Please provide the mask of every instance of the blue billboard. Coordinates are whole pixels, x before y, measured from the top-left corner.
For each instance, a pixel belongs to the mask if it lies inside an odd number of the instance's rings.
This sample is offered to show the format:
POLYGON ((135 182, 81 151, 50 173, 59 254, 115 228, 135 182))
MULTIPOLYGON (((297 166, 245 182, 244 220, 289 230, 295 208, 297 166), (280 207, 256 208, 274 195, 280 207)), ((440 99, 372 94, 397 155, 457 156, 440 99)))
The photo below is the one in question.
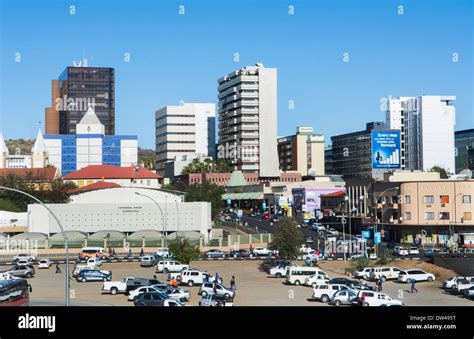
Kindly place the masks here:
POLYGON ((372 131, 372 169, 398 169, 401 167, 400 154, 400 131, 372 131))

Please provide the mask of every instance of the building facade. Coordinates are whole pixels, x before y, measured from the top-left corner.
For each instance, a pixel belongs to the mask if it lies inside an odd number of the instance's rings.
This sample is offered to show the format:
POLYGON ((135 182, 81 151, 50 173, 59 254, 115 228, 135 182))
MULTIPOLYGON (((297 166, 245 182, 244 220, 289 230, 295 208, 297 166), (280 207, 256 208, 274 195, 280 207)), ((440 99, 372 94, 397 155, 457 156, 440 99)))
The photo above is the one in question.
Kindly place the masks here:
POLYGON ((93 67, 73 67, 67 66, 58 79, 52 81, 52 106, 45 109, 45 118, 46 134, 76 134, 76 126, 85 114, 91 104, 99 119, 104 126, 106 135, 111 135, 115 134, 115 71, 113 68, 93 67))
POLYGON ((469 169, 474 172, 474 129, 468 129, 470 130, 455 131, 455 159, 456 173, 458 173, 465 169, 469 169))
POLYGON ((456 100, 456 96, 422 96, 420 97, 401 97, 389 100, 386 113, 386 123, 388 129, 396 130, 400 130, 401 134, 401 169, 426 171, 430 169, 434 166, 439 166, 447 170, 448 173, 455 173, 454 146, 455 107, 452 103, 456 100))
POLYGON ((385 124, 381 122, 372 122, 366 124, 366 129, 364 130, 330 137, 331 138, 332 147, 331 152, 331 161, 332 173, 336 175, 342 175, 344 179, 359 178, 372 178, 373 174, 372 169, 372 155, 371 134, 373 130, 384 130, 385 124))
POLYGON ((42 132, 38 129, 38 133, 33 147, 32 147, 30 155, 22 155, 20 148, 15 149, 15 154, 10 154, 2 134, 0 131, 0 168, 9 168, 13 169, 18 168, 44 168, 49 164, 48 159, 48 155, 46 150, 42 132))
POLYGON ((273 68, 265 68, 261 63, 255 66, 247 66, 218 79, 218 108, 219 120, 218 124, 219 138, 218 157, 226 159, 227 164, 234 170, 240 170, 244 173, 257 173, 261 177, 279 177, 279 168, 277 148, 277 70, 273 68))
POLYGON ((313 127, 297 127, 296 134, 294 135, 278 138, 278 153, 280 166, 280 170, 285 171, 297 171, 304 176, 309 175, 325 175, 324 142, 324 135, 313 134, 313 127))
POLYGON ((105 135, 106 130, 104 125, 100 122, 93 109, 90 106, 87 112, 76 126, 76 134, 44 135, 44 142, 50 164, 60 169, 63 176, 90 165, 112 165, 116 166, 129 167, 138 163, 138 143, 137 136, 121 135, 105 135))
POLYGON ((166 162, 181 161, 198 157, 208 157, 215 158, 215 105, 208 103, 186 103, 178 106, 167 106, 155 112, 156 142, 156 165, 157 170, 161 175, 165 175, 166 162))

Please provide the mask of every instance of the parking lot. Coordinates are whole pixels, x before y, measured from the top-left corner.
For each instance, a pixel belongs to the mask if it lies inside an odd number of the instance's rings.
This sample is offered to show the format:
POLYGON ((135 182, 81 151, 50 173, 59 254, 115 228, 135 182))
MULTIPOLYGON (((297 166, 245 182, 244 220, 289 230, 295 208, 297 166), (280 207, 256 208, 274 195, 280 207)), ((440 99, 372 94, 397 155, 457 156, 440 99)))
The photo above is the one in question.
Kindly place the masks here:
MULTIPOLYGON (((285 285, 284 280, 270 277, 260 269, 261 260, 214 260, 192 262, 191 266, 207 272, 212 275, 218 272, 223 279, 224 285, 228 286, 232 275, 236 277, 237 293, 234 303, 235 306, 308 306, 327 307, 328 305, 320 302, 308 301, 312 294, 312 287, 285 285)), ((474 306, 474 301, 468 300, 460 296, 449 294, 442 289, 442 279, 438 278, 433 282, 421 282, 416 285, 419 292, 414 294, 410 293, 410 285, 391 281, 383 283, 383 292, 394 298, 400 299, 408 306, 474 306)), ((29 280, 33 290, 31 294, 31 305, 36 306, 64 305, 65 293, 65 266, 61 265, 62 273, 55 274, 54 266, 48 269, 36 270, 36 276, 29 280)), ((123 294, 113 295, 101 293, 102 282, 92 282, 80 283, 72 278, 71 283, 71 304, 79 306, 134 306, 123 294)), ((152 277, 156 274, 158 279, 165 281, 166 275, 154 273, 154 268, 141 268, 138 262, 129 263, 105 263, 102 268, 112 271, 112 280, 119 280, 124 277, 152 277)), ((343 276, 344 266, 343 261, 330 261, 320 263, 320 267, 333 278, 343 276)), ((182 286, 191 292, 191 300, 186 304, 196 306, 200 299, 197 286, 192 287, 182 286)), ((413 266, 418 262, 412 260, 413 266)))

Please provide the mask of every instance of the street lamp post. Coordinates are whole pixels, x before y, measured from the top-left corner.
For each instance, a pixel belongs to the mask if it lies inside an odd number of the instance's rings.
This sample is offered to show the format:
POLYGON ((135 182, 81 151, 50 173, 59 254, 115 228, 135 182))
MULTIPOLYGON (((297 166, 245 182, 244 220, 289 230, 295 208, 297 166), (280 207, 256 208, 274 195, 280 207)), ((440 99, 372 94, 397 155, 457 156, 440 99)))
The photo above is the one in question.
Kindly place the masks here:
MULTIPOLYGON (((378 207, 378 202, 379 200, 383 195, 384 194, 390 191, 397 190, 399 189, 398 185, 397 187, 393 187, 388 189, 384 191, 376 197, 376 199, 375 204, 376 202, 375 211, 375 215, 376 221, 374 233, 374 239, 375 241, 375 233, 377 232, 378 224, 378 217, 377 213, 378 207)), ((376 245, 374 240, 375 251, 375 253, 377 256, 378 258, 378 245, 376 245)), ((381 211, 381 222, 383 226, 383 206, 382 204, 381 211)))
POLYGON ((66 277, 66 306, 70 306, 70 297, 69 264, 69 256, 68 239, 66 235, 63 227, 61 223, 57 217, 48 206, 41 201, 37 198, 23 191, 8 187, 0 186, 0 189, 10 191, 24 195, 32 199, 42 205, 51 215, 55 220, 60 228, 65 242, 66 262, 66 273, 65 271, 66 277))
MULTIPOLYGON (((162 210, 158 203, 151 197, 147 195, 142 194, 138 192, 135 192, 136 195, 142 196, 147 198, 153 201, 154 203, 158 208, 161 214, 163 222, 163 229, 162 231, 164 239, 165 248, 167 248, 167 244, 165 232, 166 232, 165 218, 162 210)), ((163 250, 164 252, 164 249, 163 250)))

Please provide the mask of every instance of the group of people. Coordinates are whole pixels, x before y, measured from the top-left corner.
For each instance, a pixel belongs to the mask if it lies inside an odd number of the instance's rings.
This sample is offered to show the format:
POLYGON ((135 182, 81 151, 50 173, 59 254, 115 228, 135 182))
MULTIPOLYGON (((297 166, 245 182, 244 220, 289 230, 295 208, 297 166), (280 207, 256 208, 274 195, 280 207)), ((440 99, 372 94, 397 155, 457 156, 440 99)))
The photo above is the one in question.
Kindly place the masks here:
MULTIPOLYGON (((213 285, 214 293, 217 293, 217 283, 222 284, 223 282, 222 276, 221 278, 217 272, 216 272, 214 276, 210 276, 206 271, 203 282, 205 283, 210 282, 214 283, 213 285)), ((230 289, 235 290, 236 290, 236 281, 235 276, 232 276, 231 280, 230 281, 230 289)))

